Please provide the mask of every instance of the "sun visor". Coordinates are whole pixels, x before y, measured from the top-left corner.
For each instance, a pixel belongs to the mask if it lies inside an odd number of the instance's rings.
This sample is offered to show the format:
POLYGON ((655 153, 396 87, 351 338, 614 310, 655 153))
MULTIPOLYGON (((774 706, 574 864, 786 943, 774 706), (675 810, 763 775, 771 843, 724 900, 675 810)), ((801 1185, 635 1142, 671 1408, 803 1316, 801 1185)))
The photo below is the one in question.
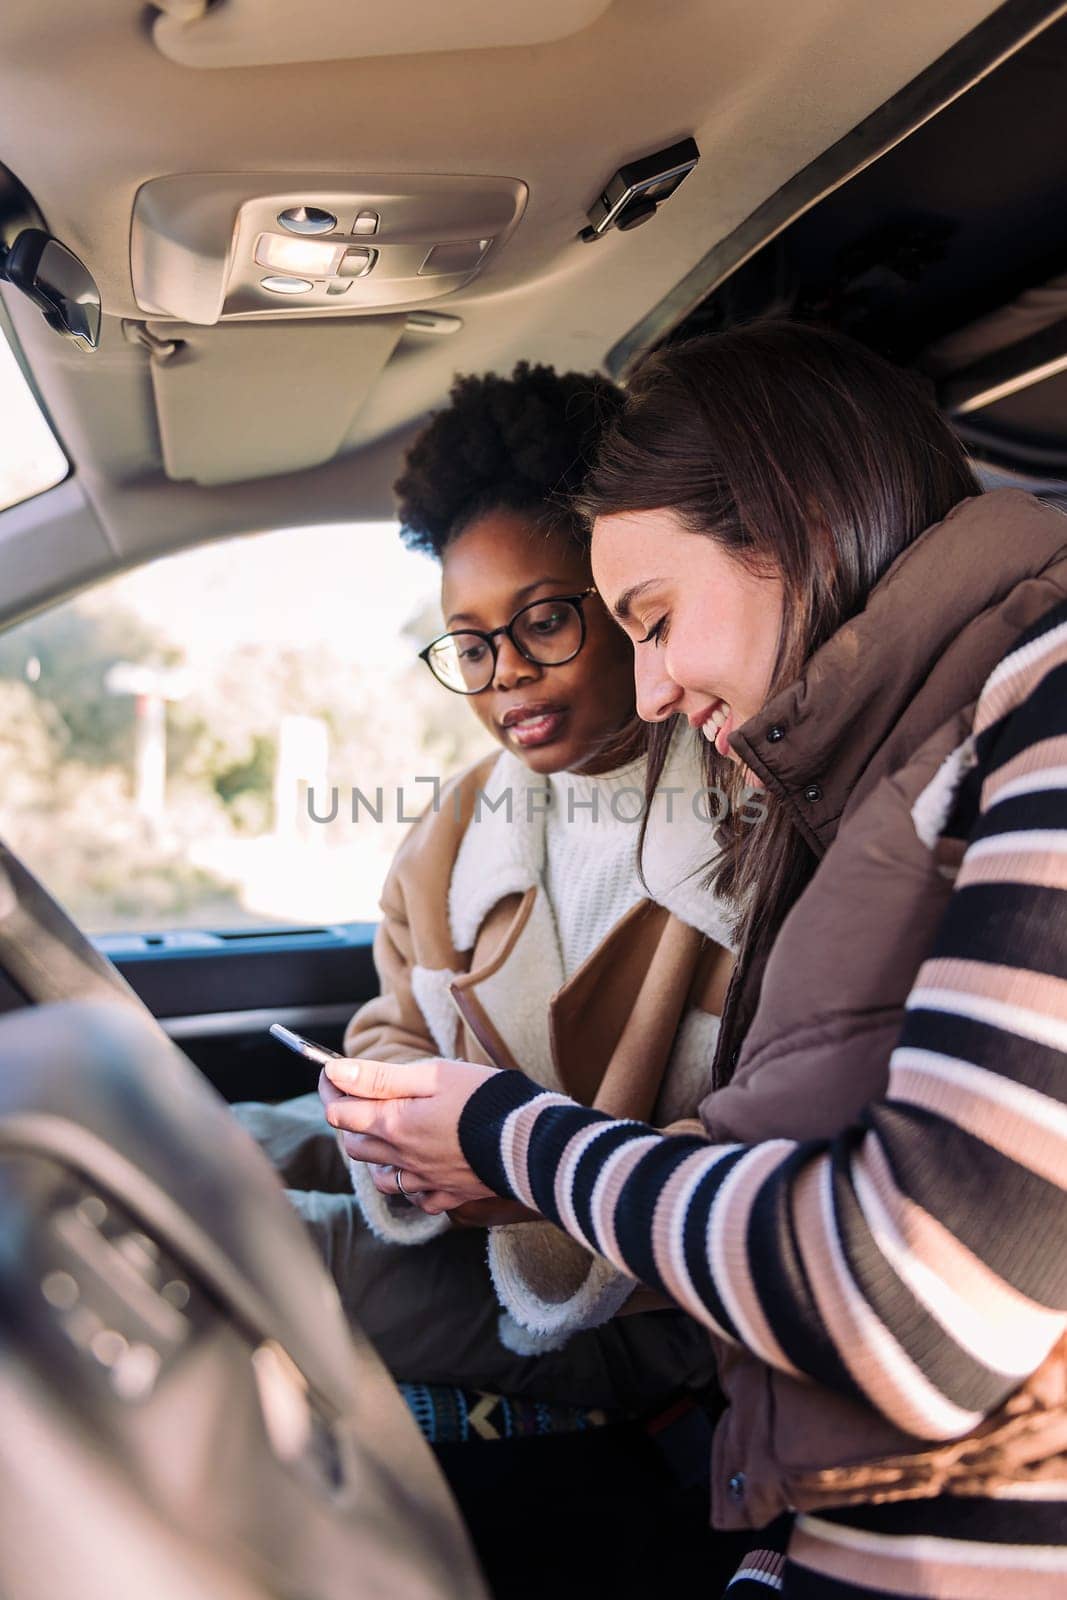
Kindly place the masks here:
POLYGON ((171 478, 208 486, 274 475, 319 465, 335 455, 404 330, 405 318, 396 317, 203 326, 171 322, 147 324, 147 332, 155 347, 151 356, 151 372, 165 472, 171 478))
POLYGON ((379 56, 536 45, 561 39, 583 30, 610 8, 611 0, 510 0, 391 0, 391 4, 338 4, 336 0, 180 0, 154 0, 159 14, 152 30, 157 48, 172 61, 188 67, 213 68, 244 67, 379 56))

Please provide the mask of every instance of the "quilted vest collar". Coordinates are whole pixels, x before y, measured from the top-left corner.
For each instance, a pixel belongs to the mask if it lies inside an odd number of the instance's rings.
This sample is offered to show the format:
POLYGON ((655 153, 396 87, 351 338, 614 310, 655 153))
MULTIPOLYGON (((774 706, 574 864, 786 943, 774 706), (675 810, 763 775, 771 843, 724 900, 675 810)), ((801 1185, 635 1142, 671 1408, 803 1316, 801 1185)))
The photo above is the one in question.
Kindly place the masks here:
POLYGON ((964 500, 902 553, 870 594, 867 605, 814 654, 802 676, 733 735, 734 749, 774 794, 791 806, 802 833, 820 857, 832 842, 849 799, 880 775, 887 758, 900 754, 901 738, 912 751, 939 726, 949 711, 975 697, 997 654, 1017 631, 1005 617, 1003 640, 990 620, 1021 585, 1067 557, 1067 517, 1022 491, 1005 489, 964 500))

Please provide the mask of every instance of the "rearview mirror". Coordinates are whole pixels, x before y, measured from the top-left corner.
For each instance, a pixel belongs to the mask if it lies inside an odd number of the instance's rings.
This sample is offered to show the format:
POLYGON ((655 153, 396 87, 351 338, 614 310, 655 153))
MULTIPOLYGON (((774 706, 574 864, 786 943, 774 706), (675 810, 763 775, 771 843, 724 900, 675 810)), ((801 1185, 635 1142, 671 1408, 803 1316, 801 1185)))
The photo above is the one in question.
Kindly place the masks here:
POLYGON ((0 275, 28 296, 41 310, 48 324, 84 349, 94 350, 98 347, 101 327, 101 296, 92 274, 76 255, 48 233, 35 227, 20 232, 0 265, 0 275))

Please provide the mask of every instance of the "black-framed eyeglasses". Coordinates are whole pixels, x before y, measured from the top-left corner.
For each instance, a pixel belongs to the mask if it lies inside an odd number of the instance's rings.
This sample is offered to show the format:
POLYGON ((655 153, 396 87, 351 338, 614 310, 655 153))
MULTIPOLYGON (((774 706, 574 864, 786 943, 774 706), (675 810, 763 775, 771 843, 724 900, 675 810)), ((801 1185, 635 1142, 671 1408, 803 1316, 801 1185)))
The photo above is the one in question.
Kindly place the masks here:
POLYGON ((583 603, 597 591, 593 586, 580 593, 538 600, 521 607, 504 626, 488 632, 469 630, 446 633, 418 652, 439 682, 450 691, 465 695, 478 694, 489 688, 495 676, 499 637, 505 634, 518 653, 530 663, 542 666, 562 665, 574 659, 583 647, 586 631, 583 603))

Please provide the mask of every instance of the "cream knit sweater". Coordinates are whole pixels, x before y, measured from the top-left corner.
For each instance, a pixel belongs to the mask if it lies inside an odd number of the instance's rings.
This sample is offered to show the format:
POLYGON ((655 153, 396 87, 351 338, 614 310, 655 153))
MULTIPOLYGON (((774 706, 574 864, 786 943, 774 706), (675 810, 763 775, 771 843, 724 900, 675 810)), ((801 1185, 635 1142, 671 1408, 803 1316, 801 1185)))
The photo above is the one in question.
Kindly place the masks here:
POLYGON ((643 757, 615 771, 593 777, 565 772, 548 777, 551 799, 547 810, 543 878, 547 898, 554 912, 565 978, 569 980, 618 922, 645 893, 638 876, 636 849, 640 831, 646 764, 643 757))

